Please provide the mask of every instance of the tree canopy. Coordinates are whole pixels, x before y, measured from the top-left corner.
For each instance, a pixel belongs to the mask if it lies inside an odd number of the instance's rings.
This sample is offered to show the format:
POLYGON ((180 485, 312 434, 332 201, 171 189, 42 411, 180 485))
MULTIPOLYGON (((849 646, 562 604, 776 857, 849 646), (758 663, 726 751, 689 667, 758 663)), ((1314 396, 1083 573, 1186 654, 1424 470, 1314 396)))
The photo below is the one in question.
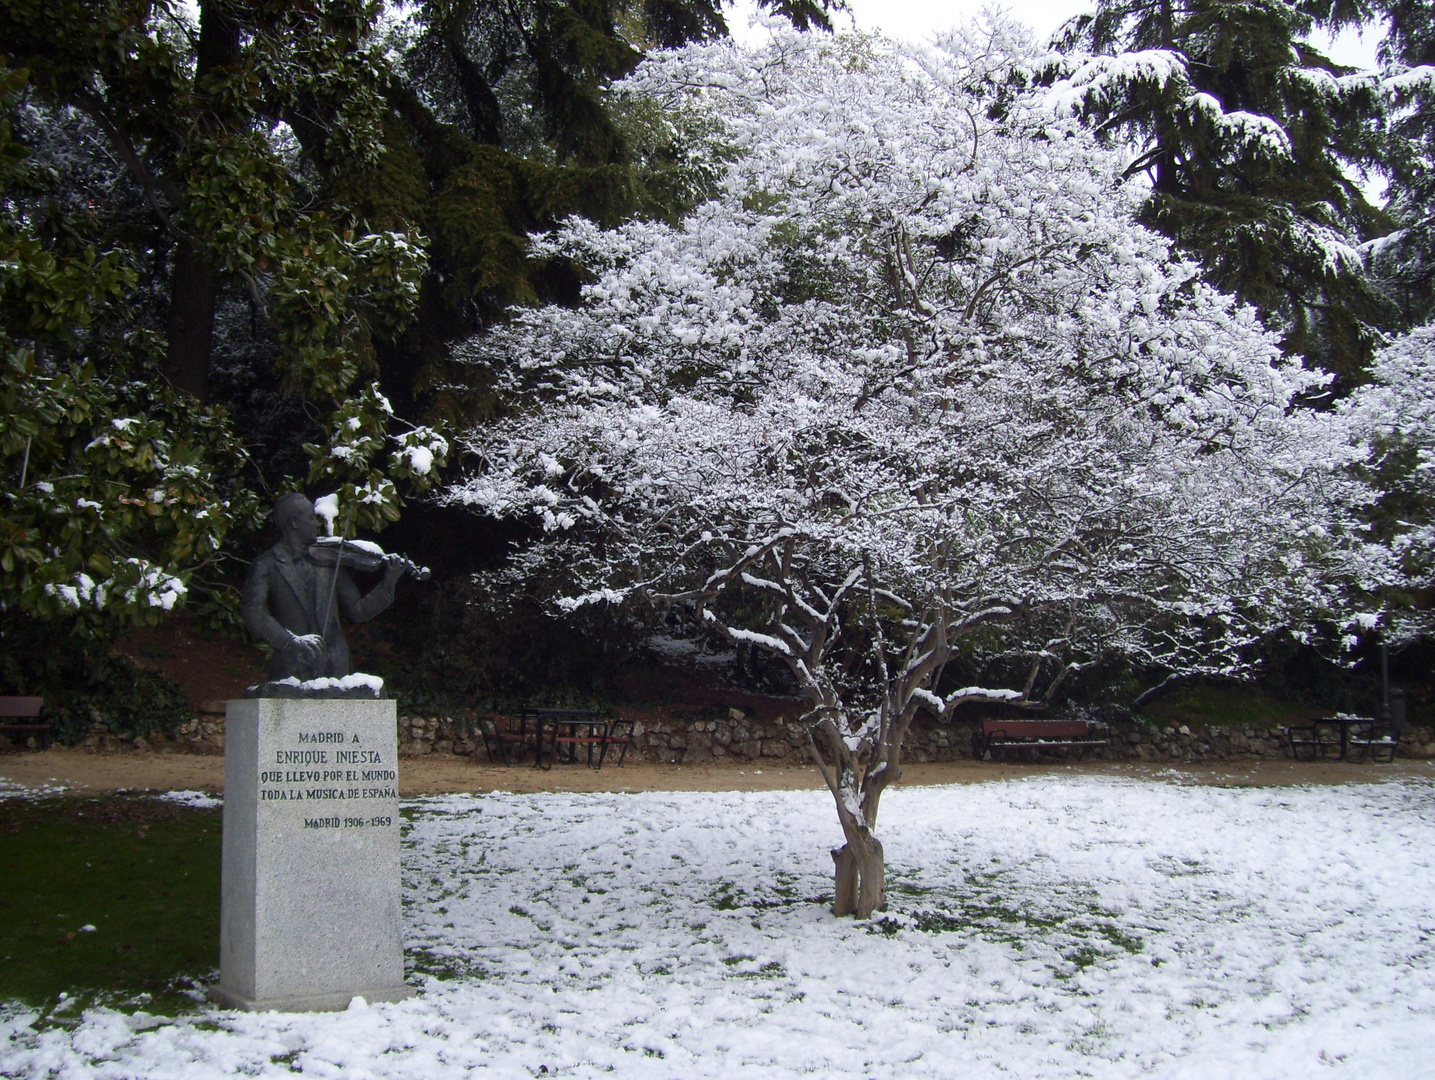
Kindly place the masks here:
POLYGON ((253 528, 257 487, 286 477, 257 475, 227 414, 210 395, 216 306, 224 287, 241 291, 274 344, 261 378, 279 382, 310 409, 292 435, 310 438, 308 475, 286 479, 341 492, 345 527, 376 527, 397 517, 399 480, 422 486, 447 444, 429 429, 394 430, 389 406, 375 387, 374 341, 397 333, 414 310, 425 265, 424 239, 403 221, 378 230, 347 205, 325 196, 324 177, 368 170, 382 154, 382 57, 371 33, 375 9, 365 4, 204 3, 195 27, 171 4, 112 0, 106 3, 8 4, 0 12, 0 40, 5 41, 5 232, 4 394, 14 406, 1 448, 18 486, 6 494, 5 604, 47 618, 78 608, 123 615, 173 603, 192 571, 206 566, 221 597, 224 574, 213 572, 231 530, 253 528))
MULTIPOLYGON (((987 67, 956 45, 952 57, 782 36, 757 71, 720 70, 725 18, 717 0, 540 0, 520 6, 453 0, 389 9, 371 0, 17 1, 0 7, 0 295, 5 493, 0 593, 7 612, 101 628, 108 620, 157 617, 188 594, 226 608, 235 566, 253 543, 262 502, 281 487, 339 494, 339 530, 379 529, 440 475, 453 425, 508 438, 514 423, 565 423, 567 365, 514 369, 512 351, 543 342, 544 356, 583 357, 601 341, 620 385, 632 357, 595 326, 593 285, 643 259, 654 277, 646 318, 683 327, 685 359, 641 378, 706 393, 724 371, 734 416, 754 415, 766 382, 807 379, 795 341, 862 407, 797 447, 843 446, 885 395, 944 366, 962 423, 989 412, 967 384, 1047 386, 1046 368, 1012 366, 1014 350, 1066 347, 1088 317, 1070 296, 1129 287, 1085 260, 1110 239, 1087 236, 1086 204, 1019 181, 1055 170, 1036 150, 1011 151, 1011 176, 974 195, 969 174, 992 146, 1064 147, 1069 175, 1093 175, 1126 230, 1130 216, 1175 240, 1175 257, 1144 232, 1131 257, 1175 282, 1144 318, 1177 316, 1242 327, 1237 344, 1178 334, 1180 349, 1231 351, 1198 379, 1178 363, 1177 383, 1244 380, 1258 331, 1249 311, 1210 292, 1196 274, 1250 303, 1286 349, 1357 383, 1385 330, 1429 314, 1430 17, 1424 6, 1392 2, 1381 77, 1342 71, 1308 46, 1308 31, 1366 15, 1359 5, 1110 2, 1070 28, 1065 56, 1017 48, 999 33, 987 67), (788 70, 806 70, 835 93, 850 93, 816 58, 825 48, 883 82, 871 105, 917 126, 868 143, 827 126, 850 106, 782 84, 788 70), (770 70, 793 113, 785 127, 764 120, 756 83, 770 70), (1391 176, 1388 216, 1365 203, 1358 170, 1371 167, 1391 176), (687 295, 687 273, 751 292, 751 304, 687 295), (701 41, 713 46, 643 67, 644 51, 701 41), (681 248, 705 221, 724 258, 681 248), (910 194, 884 189, 898 147, 910 194), (795 149, 805 143, 836 161, 831 177, 795 149), (1001 232, 1021 213, 1046 235, 1001 232), (1044 315, 1019 340, 1021 302, 1044 315), (801 185, 822 182, 843 194, 828 204, 801 185), (965 173, 951 156, 967 137, 974 148, 965 173), (942 183, 917 190, 923 160, 942 183), (450 345, 494 326, 484 345, 450 345), (939 126, 936 100, 962 122, 939 126)), ((1161 642, 1110 631, 1154 665, 1236 664, 1240 649, 1202 658, 1181 643, 1211 636, 1159 620, 1161 642)), ((840 2, 777 0, 759 5, 800 28, 825 28, 840 2)), ((979 666, 1012 653, 1016 621, 995 636, 969 635, 959 654, 979 666)), ((606 563, 560 559, 572 593, 616 588, 606 563)), ((1284 395, 1321 397, 1331 388, 1267 359, 1284 395)), ((532 520, 595 528, 581 499, 532 520)), ((1098 350, 1078 362, 1127 391, 1098 350)), ((960 486, 995 466, 951 473, 932 473, 960 486)), ((1223 431, 1214 416, 1192 412, 1188 424, 1223 431)), ((528 556, 535 567, 560 548, 540 545, 528 556)), ((1293 569, 1294 591, 1323 576, 1293 569)))
POLYGON ((860 915, 881 903, 882 851, 873 831, 882 790, 900 774, 902 737, 919 708, 944 716, 970 701, 1039 706, 1068 674, 1108 654, 1170 669, 1234 673, 1261 634, 1345 615, 1342 587, 1379 578, 1382 560, 1359 540, 1352 514, 1367 492, 1342 470, 1358 454, 1341 417, 1290 408, 1325 379, 1284 358, 1251 309, 1215 291, 1136 220, 1142 197, 1122 183, 1125 156, 1103 149, 1081 123, 1054 115, 1043 96, 992 94, 1029 55, 998 34, 929 52, 862 38, 815 41, 784 34, 754 53, 725 44, 679 50, 642 66, 627 89, 708 119, 713 156, 732 160, 718 195, 675 224, 646 220, 606 230, 574 218, 540 244, 589 273, 578 304, 528 310, 458 349, 462 362, 497 370, 511 414, 470 430, 462 441, 480 467, 445 496, 482 514, 541 522, 545 538, 517 557, 511 573, 529 579, 562 567, 560 608, 637 599, 688 606, 705 626, 780 658, 799 686, 861 884, 838 881, 860 915), (985 672, 982 685, 954 684, 947 673, 985 672))
POLYGON ((1429 634, 1435 622, 1435 465, 1435 324, 1427 324, 1394 339, 1377 354, 1371 382, 1342 404, 1363 441, 1371 450, 1369 465, 1373 484, 1382 496, 1373 518, 1378 538, 1390 547, 1397 561, 1399 573, 1389 594, 1385 625, 1391 640, 1402 645, 1429 634))
POLYGON ((1418 326, 1435 315, 1435 16, 1430 5, 1416 0, 1393 0, 1384 5, 1389 30, 1379 50, 1390 135, 1383 164, 1389 175, 1387 209, 1397 229, 1373 245, 1372 269, 1391 302, 1400 311, 1404 326, 1418 326))

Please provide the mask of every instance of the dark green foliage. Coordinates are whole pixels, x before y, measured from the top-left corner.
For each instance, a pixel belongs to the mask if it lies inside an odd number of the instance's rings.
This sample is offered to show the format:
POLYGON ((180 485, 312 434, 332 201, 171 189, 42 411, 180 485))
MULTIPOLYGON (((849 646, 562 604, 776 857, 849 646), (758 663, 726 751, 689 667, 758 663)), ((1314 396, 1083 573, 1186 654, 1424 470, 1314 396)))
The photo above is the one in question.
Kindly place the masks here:
MULTIPOLYGON (((647 47, 668 48, 727 36, 728 29, 720 0, 540 0, 522 5, 485 0, 432 0, 417 7, 404 69, 441 121, 450 122, 475 142, 503 146, 522 153, 588 165, 622 162, 630 157, 630 141, 604 100, 607 85, 633 71, 647 47)), ((758 7, 788 19, 798 30, 831 29, 830 14, 847 8, 843 0, 760 0, 758 7)))
POLYGON ((533 599, 496 596, 473 583, 450 582, 439 595, 429 595, 408 604, 401 600, 369 634, 353 634, 355 645, 374 643, 365 667, 382 676, 405 713, 435 712, 461 717, 463 709, 506 711, 521 705, 586 707, 621 697, 616 685, 642 665, 642 644, 646 635, 641 625, 599 609, 580 617, 559 619, 533 599))
MULTIPOLYGON (((632 6, 610 0, 512 5, 483 0, 443 0, 417 7, 407 33, 399 36, 405 79, 391 81, 386 92, 390 108, 384 155, 376 168, 329 180, 336 198, 377 220, 392 206, 431 239, 431 264, 415 326, 396 343, 377 343, 385 389, 400 411, 450 423, 469 423, 495 408, 484 372, 450 363, 449 344, 503 318, 511 305, 576 299, 577 281, 572 267, 530 259, 528 237, 576 213, 607 227, 638 214, 675 219, 706 191, 715 163, 690 160, 671 119, 654 106, 612 99, 609 84, 634 70, 647 46, 675 46, 727 34, 720 8, 709 0, 657 0, 632 6)), ((800 27, 830 28, 825 13, 842 5, 804 2, 768 6, 800 27)))
MULTIPOLYGON (((687 161, 671 122, 654 107, 610 101, 609 83, 633 69, 645 48, 721 36, 726 24, 710 0, 656 0, 636 8, 603 0, 513 6, 466 0, 422 6, 409 53, 419 80, 405 82, 374 33, 380 6, 367 0, 203 0, 194 8, 149 0, 10 0, 0 8, 5 64, 0 94, 0 340, 7 362, 0 449, 8 484, 0 540, 5 605, 56 618, 78 615, 99 641, 113 632, 96 613, 157 619, 182 583, 219 617, 232 610, 231 585, 255 543, 256 506, 283 488, 341 492, 341 529, 380 528, 399 514, 395 480, 420 488, 434 476, 407 475, 387 458, 394 419, 370 385, 375 380, 406 416, 480 416, 492 406, 483 371, 461 380, 446 363, 448 343, 529 300, 573 298, 579 282, 571 266, 529 260, 527 235, 576 212, 608 225, 637 213, 676 215, 689 203, 713 164, 687 161), (147 425, 138 439, 95 439, 134 413, 147 425)), ((801 26, 826 26, 826 4, 772 4, 801 26)))
POLYGON ((7 800, 0 804, 0 875, 5 880, 0 906, 0 1002, 20 1002, 43 1009, 42 1023, 64 1024, 94 1004, 164 1015, 186 1011, 198 1005, 200 982, 210 980, 218 965, 220 818, 218 810, 198 810, 147 799, 113 797, 104 799, 7 800))
MULTIPOLYGON (((6 93, 7 120, 43 153, 28 182, 5 182, 11 231, 34 239, 64 265, 82 250, 117 281, 103 280, 105 298, 131 313, 125 334, 92 334, 83 357, 99 374, 159 381, 158 371, 132 371, 136 346, 171 385, 203 402, 209 397, 216 312, 225 289, 243 289, 271 347, 262 372, 321 416, 358 399, 374 374, 374 343, 398 334, 413 308, 424 263, 421 240, 401 216, 400 196, 376 184, 370 208, 393 224, 380 232, 326 192, 326 182, 372 169, 383 148, 387 67, 371 32, 379 8, 362 0, 334 0, 313 4, 201 0, 197 34, 181 8, 135 0, 62 3, 0 6, 0 33, 11 64, 24 65, 25 94, 6 93)), ((396 516, 400 497, 375 458, 384 440, 367 453, 330 454, 326 440, 318 439, 306 482, 351 496, 341 508, 341 525, 379 527, 396 516), (357 499, 359 491, 380 493, 380 498, 357 499)), ((45 358, 54 353, 53 328, 35 323, 15 343, 45 358)), ((20 282, 36 294, 46 267, 31 259, 20 282)), ((374 410, 363 422, 382 433, 391 417, 374 410)))
POLYGON ((109 639, 75 635, 63 626, 36 620, 19 611, 0 614, 0 694, 43 696, 58 742, 73 745, 82 741, 99 719, 113 735, 126 739, 158 733, 173 734, 192 716, 189 704, 176 684, 159 673, 140 668, 124 656, 112 655, 109 639))
POLYGON ((1105 134, 1138 144, 1128 173, 1146 173, 1153 187, 1145 219, 1202 262, 1212 282, 1256 306, 1290 351, 1340 376, 1345 386, 1361 381, 1393 313, 1369 283, 1356 248, 1389 229, 1388 220, 1364 198, 1357 177, 1380 162, 1382 105, 1374 78, 1341 80, 1351 73, 1323 56, 1306 39, 1316 26, 1334 28, 1364 19, 1369 9, 1362 4, 1280 3, 1269 0, 1111 0, 1069 23, 1057 39, 1062 49, 1108 56, 1158 49, 1173 58, 1173 65, 1119 71, 1085 102, 1088 116, 1105 134), (1280 149, 1251 126, 1229 121, 1232 113, 1272 120, 1288 143, 1280 149))
POLYGON ((110 633, 115 621, 156 621, 187 585, 207 601, 224 596, 221 546, 254 515, 244 477, 246 457, 222 413, 197 408, 158 377, 163 345, 151 322, 159 310, 151 283, 158 263, 143 246, 153 238, 132 216, 143 201, 115 167, 75 151, 102 134, 79 112, 36 105, 25 73, 0 70, 0 431, 0 604, 38 617, 68 621, 77 633, 110 633))
POLYGON ((1387 35, 1380 48, 1380 60, 1386 64, 1395 63, 1410 67, 1435 65, 1435 8, 1423 0, 1378 0, 1376 5, 1387 20, 1387 35))
MULTIPOLYGON (((303 396, 285 390, 274 377, 274 362, 279 350, 278 341, 249 298, 239 288, 221 288, 216 303, 215 340, 208 385, 212 403, 226 412, 231 430, 242 433, 247 466, 240 475, 266 498, 284 489, 286 479, 304 475, 310 465, 301 443, 322 440, 323 430, 312 410, 306 410, 303 396)), ((226 547, 226 553, 247 559, 252 542, 259 538, 248 530, 226 547)))
POLYGON ((1388 33, 1378 53, 1391 82, 1392 114, 1386 166, 1389 172, 1388 209, 1398 228, 1377 250, 1374 260, 1375 274, 1393 303, 1399 307, 1405 327, 1422 324, 1435 312, 1435 78, 1411 79, 1406 74, 1414 68, 1435 66, 1435 7, 1426 0, 1391 0, 1381 5, 1388 18, 1388 33))

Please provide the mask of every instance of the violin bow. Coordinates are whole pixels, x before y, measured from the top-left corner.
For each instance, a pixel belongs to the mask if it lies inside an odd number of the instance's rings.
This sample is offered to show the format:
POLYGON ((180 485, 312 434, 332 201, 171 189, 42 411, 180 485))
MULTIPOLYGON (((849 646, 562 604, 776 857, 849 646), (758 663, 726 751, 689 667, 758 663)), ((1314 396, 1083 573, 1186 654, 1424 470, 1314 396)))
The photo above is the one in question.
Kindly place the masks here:
POLYGON ((328 599, 324 608, 323 629, 320 636, 325 642, 325 646, 327 649, 327 636, 331 615, 334 605, 337 586, 337 581, 342 565, 341 557, 343 542, 341 537, 332 572, 331 583, 328 599))

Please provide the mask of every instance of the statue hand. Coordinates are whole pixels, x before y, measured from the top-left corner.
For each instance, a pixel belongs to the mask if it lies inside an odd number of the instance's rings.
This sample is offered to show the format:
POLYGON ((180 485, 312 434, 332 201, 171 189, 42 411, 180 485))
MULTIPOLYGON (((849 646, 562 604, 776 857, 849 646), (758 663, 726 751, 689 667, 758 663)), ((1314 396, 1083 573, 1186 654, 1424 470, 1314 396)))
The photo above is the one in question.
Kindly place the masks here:
POLYGON ((405 572, 408 564, 401 557, 391 554, 384 557, 384 574, 383 585, 391 589, 405 572))
POLYGON ((317 634, 296 635, 289 645, 287 651, 295 654, 301 662, 310 662, 318 658, 322 655, 325 643, 323 637, 317 634))

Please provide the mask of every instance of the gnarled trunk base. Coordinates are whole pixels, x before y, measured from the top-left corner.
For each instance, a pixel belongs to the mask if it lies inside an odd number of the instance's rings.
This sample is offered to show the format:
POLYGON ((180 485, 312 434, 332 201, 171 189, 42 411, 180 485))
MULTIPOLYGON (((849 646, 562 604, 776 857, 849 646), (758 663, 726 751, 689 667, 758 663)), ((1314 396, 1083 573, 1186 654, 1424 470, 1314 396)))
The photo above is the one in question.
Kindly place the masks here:
POLYGON ((835 866, 835 889, 834 914, 838 916, 854 915, 858 918, 867 918, 885 905, 885 863, 882 845, 875 837, 867 837, 857 846, 850 842, 831 851, 835 866))

